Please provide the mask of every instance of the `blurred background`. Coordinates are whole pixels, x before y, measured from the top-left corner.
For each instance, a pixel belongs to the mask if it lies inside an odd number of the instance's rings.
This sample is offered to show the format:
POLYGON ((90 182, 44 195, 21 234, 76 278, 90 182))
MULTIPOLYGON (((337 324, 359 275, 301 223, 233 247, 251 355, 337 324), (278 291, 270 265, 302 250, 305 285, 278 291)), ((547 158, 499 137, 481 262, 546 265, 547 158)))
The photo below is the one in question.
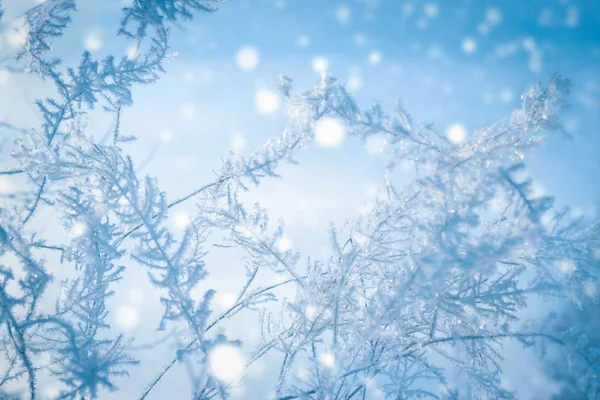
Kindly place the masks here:
MULTIPOLYGON (((539 194, 554 194, 558 206, 571 205, 575 214, 592 219, 600 215, 600 0, 409 0, 227 0, 216 14, 204 14, 174 30, 171 42, 175 55, 158 83, 134 89, 134 104, 123 116, 121 132, 139 137, 137 143, 124 146, 142 172, 156 177, 171 201, 211 181, 228 151, 247 154, 281 132, 287 119, 285 103, 275 87, 280 73, 293 78, 295 91, 310 90, 324 70, 345 83, 363 108, 378 100, 391 113, 398 99, 417 121, 431 122, 435 129, 458 141, 505 116, 520 105, 520 94, 538 81, 546 82, 552 73, 558 72, 572 80, 571 108, 562 120, 570 139, 558 134, 524 159, 539 194)), ((258 201, 268 209, 273 220, 284 219, 286 226, 286 245, 314 258, 328 257, 328 225, 333 221, 340 228, 372 203, 383 181, 382 141, 375 138, 366 142, 343 135, 319 139, 297 158, 301 166, 286 166, 279 171, 283 178, 269 181, 245 195, 248 202, 258 201)), ((22 72, 12 60, 24 38, 21 14, 40 0, 3 0, 5 12, 0 29, 0 121, 26 130, 42 123, 33 103, 36 99, 54 95, 50 85, 22 72)), ((52 52, 73 67, 85 49, 98 58, 108 54, 135 57, 135 48, 116 35, 124 0, 79 0, 72 24, 52 52)), ((138 346, 160 337, 152 332, 159 317, 158 295, 144 282, 145 272, 131 267, 112 301, 112 328, 136 337, 138 346)), ((506 386, 518 391, 521 399, 570 398, 563 390, 567 381, 559 372, 566 366, 560 359, 545 365, 532 356, 525 359, 520 346, 506 345, 506 386)), ((220 291, 215 308, 226 309, 244 278, 238 254, 212 252, 207 261, 212 285, 220 291)), ((123 391, 105 398, 134 398, 173 354, 173 345, 160 345, 136 355, 143 361, 121 385, 123 391)), ((255 367, 235 396, 248 399, 267 398, 272 373, 266 360, 255 367)), ((155 392, 155 400, 189 390, 182 371, 173 373, 155 392)), ((196 212, 193 201, 175 208, 170 219, 172 229, 183 229, 196 212)), ((100 138, 114 126, 112 117, 97 111, 90 116, 89 132, 100 138)), ((252 343, 258 333, 241 323, 232 323, 230 335, 252 343)), ((0 194, 7 194, 19 187, 18 179, 0 175, 0 194)), ((0 137, 5 155, 17 133, 0 125, 0 137)), ((56 222, 51 214, 37 219, 38 228, 49 230, 56 222)), ((0 166, 10 168, 10 159, 3 155, 0 166)), ((53 382, 47 382, 47 398, 52 398, 53 382)), ((67 274, 64 266, 56 265, 56 275, 67 274)))

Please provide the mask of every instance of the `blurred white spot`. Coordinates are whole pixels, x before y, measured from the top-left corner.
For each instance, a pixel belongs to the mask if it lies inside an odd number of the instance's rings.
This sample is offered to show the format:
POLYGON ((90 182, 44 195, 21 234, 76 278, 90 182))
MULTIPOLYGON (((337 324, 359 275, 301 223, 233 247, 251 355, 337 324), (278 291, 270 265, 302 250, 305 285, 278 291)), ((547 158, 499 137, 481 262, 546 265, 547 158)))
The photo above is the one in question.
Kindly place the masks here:
POLYGON ((538 25, 544 27, 548 27, 552 25, 554 17, 553 16, 553 12, 551 8, 544 8, 540 14, 537 21, 538 25))
POLYGON ((589 297, 593 299, 596 298, 597 292, 598 290, 596 282, 592 280, 587 280, 583 285, 583 287, 585 294, 589 297))
POLYGON ((433 45, 429 48, 428 53, 428 57, 434 60, 438 60, 438 59, 442 58, 443 54, 443 50, 439 46, 435 45, 433 45))
POLYGON ((180 112, 181 117, 187 120, 191 120, 195 118, 196 114, 196 109, 194 105, 190 104, 185 104, 187 105, 182 106, 180 112))
POLYGON ((579 129, 580 121, 576 118, 572 117, 567 119, 564 122, 564 128, 568 131, 566 132, 574 133, 579 129))
POLYGON ((26 23, 24 18, 20 18, 14 22, 9 29, 11 30, 7 37, 9 45, 13 47, 20 47, 26 43, 29 31, 28 25, 26 23))
POLYGON ((123 207, 130 205, 129 204, 129 202, 125 196, 123 196, 119 199, 118 204, 123 207))
POLYGON ((447 128, 446 133, 447 138, 454 144, 459 144, 465 141, 467 137, 467 129, 463 124, 459 123, 453 123, 447 128))
POLYGON ((101 49, 102 45, 102 42, 99 36, 95 33, 90 33, 85 37, 84 42, 84 46, 86 50, 93 53, 101 49))
POLYGON ((360 246, 361 246, 365 245, 368 241, 369 238, 361 233, 356 232, 353 236, 352 238, 355 243, 360 246))
POLYGON ((405 2, 402 7, 402 14, 403 18, 406 18, 413 14, 415 10, 415 6, 411 3, 409 2, 405 2))
POLYGON ((258 66, 260 59, 257 49, 251 46, 246 46, 239 49, 236 55, 236 60, 238 67, 244 70, 253 70, 258 66))
POLYGON ((276 112, 280 107, 281 102, 279 96, 274 92, 267 89, 261 89, 256 92, 255 98, 255 105, 258 111, 262 114, 272 114, 276 112))
POLYGON ((335 14, 336 18, 340 24, 343 24, 347 23, 350 17, 351 12, 350 8, 346 5, 341 5, 336 8, 335 14))
POLYGON ((574 261, 570 259, 565 259, 558 262, 558 271, 565 275, 569 275, 573 273, 577 268, 577 267, 574 261))
POLYGON ((499 95, 499 97, 500 101, 504 103, 508 103, 512 102, 514 98, 514 94, 511 89, 507 88, 503 88, 505 89, 502 89, 499 95))
MULTIPOLYGON (((418 29, 423 30, 427 28, 428 26, 428 21, 426 18, 422 17, 423 18, 419 18, 416 25, 418 29)), ((415 47, 420 47, 420 44, 417 43, 415 47)))
POLYGON ((296 207, 297 209, 302 211, 307 210, 309 206, 307 200, 305 199, 299 199, 296 205, 296 207))
POLYGON ((141 305, 143 302, 145 297, 143 291, 139 288, 135 287, 130 289, 128 295, 128 299, 131 304, 137 305, 141 305))
POLYGON ((522 43, 524 48, 527 50, 535 50, 537 46, 535 40, 531 37, 527 37, 525 38, 524 38, 522 43))
POLYGON ((184 81, 187 83, 193 83, 196 79, 196 77, 193 71, 187 71, 184 75, 184 81))
POLYGON ((579 22, 579 13, 578 9, 574 6, 569 6, 567 9, 565 24, 568 27, 574 27, 578 26, 579 22))
POLYGON ((311 305, 306 305, 304 313, 306 317, 307 318, 311 320, 314 319, 317 315, 317 308, 311 305))
POLYGON ((132 59, 136 59, 139 55, 138 47, 136 44, 132 44, 126 48, 126 54, 127 58, 132 59))
POLYGON ((178 212, 174 217, 174 225, 179 229, 184 229, 190 225, 191 221, 190 217, 187 213, 183 212, 178 212))
POLYGON ((48 400, 54 400, 59 398, 61 394, 61 392, 59 388, 55 386, 48 386, 43 389, 43 397, 48 400))
POLYGON ((334 354, 330 352, 325 352, 327 353, 324 353, 319 356, 319 360, 322 365, 328 368, 334 368, 335 366, 335 362, 336 362, 334 354))
POLYGON ((502 14, 499 8, 495 7, 491 7, 486 10, 485 14, 485 18, 487 22, 491 25, 497 25, 501 23, 502 19, 502 14))
POLYGON ((239 348, 233 346, 228 344, 219 344, 209 350, 208 358, 208 362, 210 370, 210 374, 216 379, 225 383, 232 383, 239 379, 243 373, 245 368, 245 358, 239 348))
POLYGON ((277 247, 279 251, 284 252, 289 250, 292 248, 292 244, 289 238, 288 238, 284 236, 280 238, 277 243, 277 247))
POLYGON ((354 41, 355 45, 360 46, 364 45, 366 42, 366 37, 365 35, 361 33, 357 33, 354 37, 354 41))
POLYGON ((356 91, 360 89, 363 85, 362 78, 357 74, 352 74, 348 79, 347 86, 350 91, 356 91))
POLYGON ((336 147, 341 144, 346 134, 344 124, 338 119, 330 117, 325 117, 316 122, 314 129, 315 131, 315 137, 317 144, 323 147, 336 147))
POLYGON ((86 225, 80 222, 78 222, 74 224, 73 225, 70 232, 72 238, 76 238, 82 236, 87 230, 86 225))
POLYGON ((600 261, 600 247, 599 249, 595 249, 593 253, 593 255, 595 259, 600 261))
POLYGON ((477 44, 473 38, 465 38, 462 42, 461 46, 463 51, 469 54, 474 52, 477 48, 477 44))
POLYGON ((425 15, 429 18, 434 18, 438 16, 439 12, 439 7, 437 4, 433 3, 429 3, 424 6, 424 11, 425 15))
POLYGON ((490 211, 495 213, 499 213, 503 212, 506 208, 508 204, 508 202, 503 197, 499 196, 495 196, 488 202, 490 211))
POLYGON ((160 135, 160 139, 164 142, 169 142, 172 140, 173 136, 173 134, 171 130, 163 130, 160 135))
POLYGON ((531 72, 538 73, 541 71, 542 67, 542 62, 540 54, 536 51, 531 54, 528 65, 531 72))
POLYGON ((309 37, 305 35, 301 35, 296 41, 296 45, 300 48, 305 48, 309 46, 310 44, 310 39, 309 37))
POLYGON ((372 65, 377 65, 381 62, 382 58, 382 56, 381 52, 375 50, 371 52, 368 57, 368 62, 372 65))
POLYGON ((236 302, 236 295, 230 292, 223 292, 225 293, 220 293, 218 294, 218 298, 219 306, 220 306, 222 310, 227 310, 234 306, 236 302))
POLYGON ((322 57, 314 57, 312 61, 312 67, 315 72, 320 72, 318 73, 326 72, 328 68, 328 61, 326 58, 322 57))
POLYGON ((10 80, 10 76, 11 76, 10 72, 4 69, 0 69, 0 86, 3 86, 7 84, 10 80))
POLYGON ((387 144, 387 141, 385 137, 380 135, 372 135, 367 138, 365 144, 365 148, 368 154, 373 155, 379 154, 383 153, 387 144))
POLYGON ((0 176, 0 194, 6 194, 10 193, 12 189, 12 185, 10 180, 7 178, 3 176, 0 176))
POLYGON ((478 25, 478 29, 477 27, 478 32, 482 35, 486 35, 488 34, 490 30, 490 26, 486 23, 481 23, 479 24, 478 25))
POLYGON ((242 134, 240 133, 236 133, 231 136, 229 143, 230 150, 234 152, 234 153, 238 153, 240 152, 246 147, 247 143, 246 137, 242 134))
POLYGON ((126 304, 118 306, 115 312, 115 322, 118 328, 123 331, 129 331, 134 329, 138 326, 139 322, 139 314, 137 310, 134 306, 126 304))

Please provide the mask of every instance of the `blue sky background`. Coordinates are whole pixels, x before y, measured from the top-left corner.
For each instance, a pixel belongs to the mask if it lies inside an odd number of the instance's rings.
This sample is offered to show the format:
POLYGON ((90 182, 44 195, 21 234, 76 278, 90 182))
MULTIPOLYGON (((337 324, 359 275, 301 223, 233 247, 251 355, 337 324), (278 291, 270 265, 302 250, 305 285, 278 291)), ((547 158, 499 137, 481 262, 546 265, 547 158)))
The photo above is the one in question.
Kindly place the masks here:
MULTIPOLYGON (((319 66, 346 83, 363 107, 379 99, 391 113, 398 98, 416 119, 431 122, 441 133, 458 124, 469 134, 507 115, 518 106, 521 92, 539 80, 544 81, 556 71, 573 80, 572 107, 563 121, 572 141, 558 136, 524 159, 541 192, 556 195, 558 205, 569 204, 588 219, 600 216, 600 0, 431 0, 229 0, 214 15, 203 15, 173 32, 172 47, 179 54, 167 67, 167 72, 157 84, 134 90, 134 106, 124 114, 123 131, 137 136, 140 140, 126 148, 145 172, 156 177, 171 201, 210 181, 228 150, 247 153, 281 132, 286 120, 284 100, 277 100, 276 82, 280 73, 294 78, 296 90, 308 90, 319 78, 319 66), (260 93, 271 101, 264 110, 256 105, 260 93), (258 56, 240 60, 240 51, 258 56)), ((366 145, 354 138, 346 138, 339 146, 328 148, 315 145, 299 156, 300 165, 281 168, 282 180, 271 181, 247 195, 248 200, 258 200, 269 209, 273 219, 284 218, 290 243, 309 256, 326 257, 328 221, 341 225, 361 211, 381 183, 384 161, 373 143, 366 145)), ((0 31, 0 120, 28 129, 41 123, 32 103, 34 99, 53 94, 51 87, 35 78, 8 70, 18 42, 18 18, 35 0, 4 0, 6 12, 0 31)), ((52 52, 73 66, 85 48, 95 56, 128 54, 128 43, 115 36, 124 0, 81 0, 72 25, 52 52)), ((115 310, 127 303, 140 321, 133 327, 114 326, 142 338, 151 338, 156 318, 157 297, 143 281, 144 273, 130 270, 113 302, 115 310)), ((524 368, 510 346, 507 351, 507 381, 527 399, 554 388, 541 376, 533 360, 524 368)), ((237 255, 216 253, 209 258, 212 281, 223 293, 234 290, 243 280, 237 255)), ((165 345, 151 354, 139 357, 154 364, 137 370, 123 385, 123 398, 133 398, 173 351, 165 345)), ((269 369, 250 378, 240 398, 263 398, 269 369)), ((91 116, 89 131, 100 137, 111 128, 112 119, 98 112, 91 116)), ((193 202, 173 210, 173 227, 195 211, 193 202)), ((182 370, 156 392, 157 400, 182 383, 182 370)), ((20 182, 1 176, 0 192, 14 190, 20 182)), ((38 225, 51 229, 52 215, 38 218, 38 225)), ((242 323, 232 327, 243 336, 249 334, 242 323)), ((0 136, 10 144, 12 132, 0 130, 0 136)), ((2 167, 10 167, 10 161, 2 160, 2 167)))

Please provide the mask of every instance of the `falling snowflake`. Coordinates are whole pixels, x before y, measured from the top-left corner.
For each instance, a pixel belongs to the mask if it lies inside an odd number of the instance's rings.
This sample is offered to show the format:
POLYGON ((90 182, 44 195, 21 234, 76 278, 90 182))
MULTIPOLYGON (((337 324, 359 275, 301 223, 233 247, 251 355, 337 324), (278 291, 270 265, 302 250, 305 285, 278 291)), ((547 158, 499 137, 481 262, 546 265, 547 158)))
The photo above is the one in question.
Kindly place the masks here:
POLYGON ((239 153, 240 152, 245 148, 247 144, 247 140, 245 136, 240 133, 236 133, 231 136, 229 144, 230 150, 235 153, 239 153))
POLYGON ((87 229, 86 225, 84 223, 78 222, 77 221, 72 227, 70 231, 71 235, 72 238, 76 238, 80 237, 86 233, 87 229))
POLYGON ((319 356, 319 362, 324 366, 331 369, 335 367, 336 360, 334 354, 330 352, 325 352, 319 356))
POLYGON ((579 25, 579 11, 577 7, 573 6, 569 6, 567 9, 565 24, 566 26, 571 28, 576 27, 579 25))
POLYGON ((6 194, 10 193, 12 189, 12 185, 10 180, 7 178, 3 176, 0 176, 0 194, 6 194))
POLYGON ((98 34, 96 33, 90 33, 85 37, 84 42, 84 46, 86 50, 93 53, 99 51, 102 47, 102 42, 98 34))
POLYGON ((386 138, 380 135, 376 136, 371 136, 366 139, 365 146, 367 153, 371 155, 375 155, 383 153, 387 144, 386 138))
POLYGON ((437 4, 433 3, 429 3, 424 6, 424 14, 429 18, 434 18, 438 16, 439 12, 439 7, 437 4))
POLYGON ((312 67, 315 72, 317 72, 322 73, 327 71, 328 67, 328 61, 326 58, 322 57, 315 57, 312 62, 312 67))
POLYGON ((218 303, 222 310, 227 310, 234 306, 236 302, 236 295, 230 292, 224 292, 218 294, 218 303))
POLYGON ((15 47, 21 47, 26 43, 29 32, 28 26, 23 18, 19 18, 10 25, 9 29, 9 33, 7 39, 10 46, 15 47))
POLYGON ((187 120, 191 120, 195 118, 196 114, 196 107, 192 104, 186 104, 181 107, 180 114, 183 119, 187 120))
POLYGON ((261 89, 256 92, 255 98, 255 105, 258 111, 262 114, 272 114, 279 110, 281 103, 280 97, 274 92, 270 90, 266 89, 261 89))
POLYGON ((132 305, 127 304, 119 305, 115 311, 114 319, 117 326, 121 331, 130 331, 135 329, 139 325, 140 317, 138 312, 136 308, 132 305))
POLYGON ((299 199, 296 204, 296 208, 301 211, 307 210, 309 207, 309 205, 306 199, 299 199))
POLYGON ((245 358, 239 348, 228 344, 219 344, 209 350, 208 357, 208 361, 210 373, 214 378, 224 383, 231 384, 240 378, 244 371, 245 367, 245 358))
POLYGON ((250 46, 246 46, 239 49, 236 55, 236 62, 239 68, 243 70, 252 70, 256 68, 260 62, 260 58, 258 50, 254 47, 250 46))
POLYGON ((335 13, 337 21, 341 24, 343 24, 347 23, 350 17, 351 13, 351 12, 350 8, 346 5, 341 5, 336 8, 336 9, 335 13))
POLYGON ((171 130, 165 130, 161 132, 160 137, 161 141, 165 142, 169 142, 172 140, 173 136, 173 134, 171 130))
POLYGON ((486 22, 493 26, 500 24, 502 21, 502 13, 499 8, 495 7, 491 7, 486 10, 485 14, 485 18, 486 22))
POLYGON ((132 44, 128 46, 126 50, 126 54, 127 58, 131 60, 135 59, 139 56, 139 52, 138 47, 136 44, 132 44))
POLYGON ((470 54, 476 51, 477 47, 477 45, 476 41, 472 38, 468 37, 463 40, 461 45, 462 49, 465 53, 470 54))
POLYGON ((460 123, 453 123, 447 128, 446 133, 447 138, 454 144, 459 144, 465 141, 468 135, 466 127, 460 123))
POLYGON ((319 120, 315 125, 315 138, 318 146, 330 148, 339 146, 342 142, 346 134, 344 124, 339 120, 332 117, 326 117, 319 120))
POLYGON ((576 264, 573 260, 569 259, 565 259, 558 262, 558 270, 564 275, 571 275, 577 269, 577 265, 576 264))
POLYGON ((305 35, 301 35, 296 41, 296 45, 300 48, 305 48, 309 46, 310 44, 310 39, 309 37, 305 35))
POLYGON ((277 245, 278 250, 282 252, 285 252, 291 249, 292 248, 292 244, 290 239, 289 238, 284 236, 278 240, 277 245))
POLYGON ((367 41, 366 36, 362 33, 357 33, 354 37, 354 42, 356 46, 363 46, 366 42, 367 41))
POLYGON ((356 91, 360 89, 363 85, 363 83, 362 79, 357 73, 353 73, 348 79, 347 84, 348 89, 351 91, 356 91))
POLYGON ((377 65, 381 62, 382 58, 382 55, 380 51, 376 50, 375 50, 371 52, 368 57, 368 62, 372 65, 377 65))
POLYGON ((175 227, 179 229, 183 229, 187 228, 190 224, 191 223, 191 219, 189 215, 185 212, 179 212, 175 214, 174 219, 174 223, 175 227))

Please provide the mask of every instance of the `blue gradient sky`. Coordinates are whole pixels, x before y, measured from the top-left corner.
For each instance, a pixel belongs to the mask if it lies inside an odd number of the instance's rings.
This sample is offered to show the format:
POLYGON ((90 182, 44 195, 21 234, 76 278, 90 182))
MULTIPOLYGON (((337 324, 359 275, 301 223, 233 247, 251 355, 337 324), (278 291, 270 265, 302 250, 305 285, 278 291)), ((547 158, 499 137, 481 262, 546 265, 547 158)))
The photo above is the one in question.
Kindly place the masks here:
MULTIPOLYGON (((326 59, 329 73, 347 83, 363 107, 378 99, 391 111, 398 98, 416 119, 429 121, 442 133, 452 124, 461 123, 469 133, 507 115, 519 105, 519 93, 539 80, 546 82, 551 73, 559 72, 573 81, 572 107, 563 120, 573 140, 555 137, 542 148, 524 159, 541 192, 555 195, 559 205, 570 204, 586 217, 600 217, 600 0, 427 0, 229 0, 215 15, 203 15, 173 33, 172 47, 179 54, 167 67, 167 74, 156 84, 134 90, 134 106, 124 114, 123 130, 140 138, 133 146, 125 147, 147 174, 156 176, 171 201, 211 180, 222 159, 232 147, 248 152, 282 131, 286 120, 284 104, 269 115, 258 111, 255 103, 258 90, 275 91, 279 74, 293 77, 297 90, 308 90, 320 77, 313 69, 314 58, 326 59), (260 56, 255 68, 246 71, 236 63, 236 53, 245 46, 252 46, 260 56)), ((335 149, 313 146, 299 157, 301 165, 282 168, 282 177, 249 194, 247 199, 260 200, 270 211, 273 219, 285 218, 292 246, 318 257, 326 255, 328 222, 333 220, 338 226, 351 219, 372 196, 376 186, 382 183, 383 158, 367 151, 363 143, 349 137, 335 149)), ((34 0, 4 0, 6 13, 0 34, 0 80, 0 119, 28 129, 40 122, 31 101, 52 93, 51 87, 33 77, 5 71, 15 50, 10 43, 18 17, 34 0)), ((52 51, 72 66, 86 47, 96 56, 127 53, 127 42, 116 36, 122 0, 81 0, 72 26, 52 51)), ((533 371, 513 373, 514 384, 526 398, 535 398, 532 381, 541 378, 533 371)), ((99 113, 92 115, 89 130, 100 137, 111 128, 112 119, 99 113)), ((152 295, 147 293, 148 303, 137 306, 143 321, 136 332, 145 335, 155 321, 145 316, 152 314, 152 295)), ((234 275, 235 257, 214 258, 214 276, 219 271, 234 275)), ((126 291, 136 287, 142 274, 131 272, 114 304, 128 301, 126 291)), ((127 393, 136 394, 155 370, 149 370, 125 384, 127 393)), ((217 278, 224 290, 235 290, 233 279, 217 278)), ((195 212, 192 202, 176 209, 176 215, 195 212)), ((248 397, 257 387, 250 382, 244 398, 248 397)), ((11 132, 0 130, 0 136, 10 141, 11 132)))

